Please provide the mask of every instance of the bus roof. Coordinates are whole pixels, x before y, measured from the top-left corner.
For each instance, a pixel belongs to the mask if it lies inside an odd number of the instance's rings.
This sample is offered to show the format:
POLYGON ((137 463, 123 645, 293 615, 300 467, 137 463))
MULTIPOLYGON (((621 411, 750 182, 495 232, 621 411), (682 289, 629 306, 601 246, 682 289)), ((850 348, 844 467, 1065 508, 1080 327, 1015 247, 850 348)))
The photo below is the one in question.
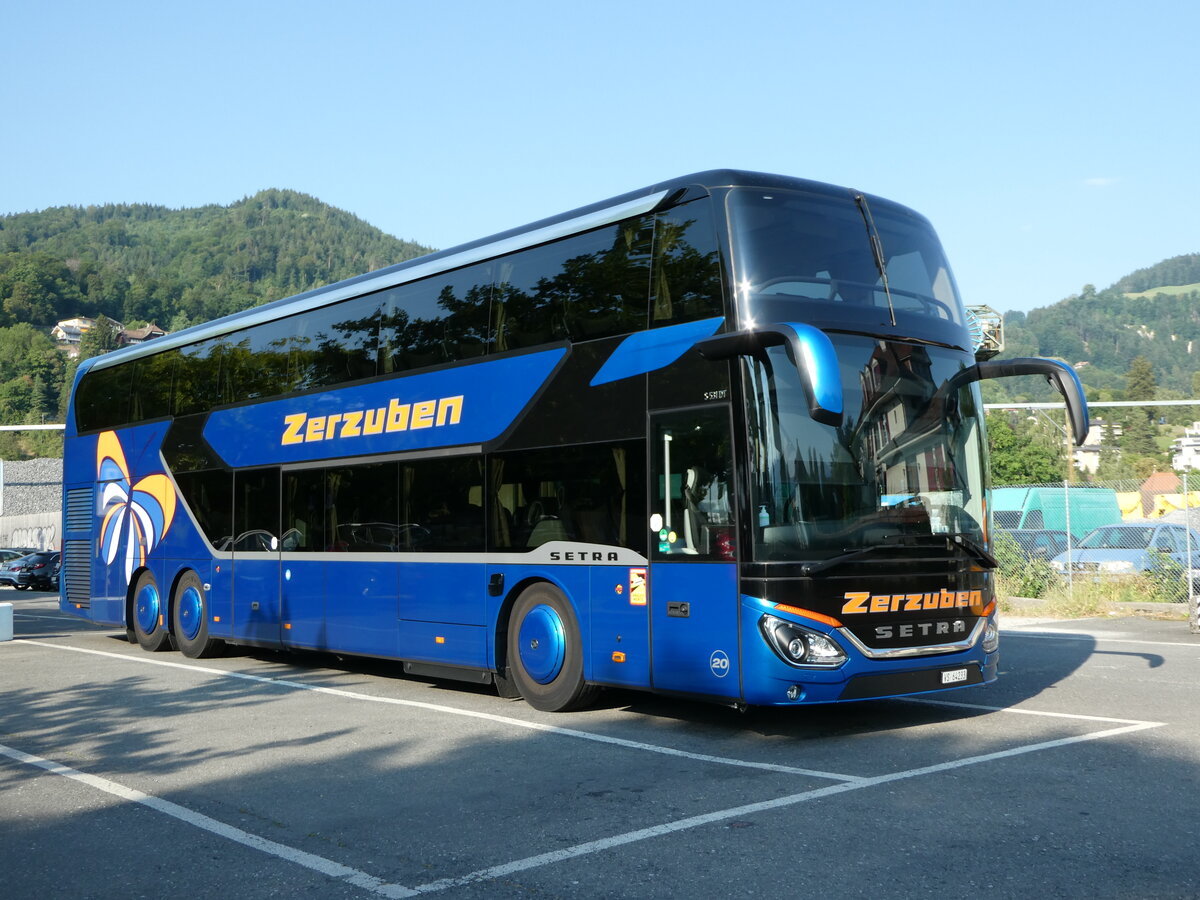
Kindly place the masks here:
MULTIPOLYGON (((660 209, 715 189, 742 186, 781 190, 788 189, 843 196, 848 188, 793 177, 730 169, 715 169, 675 178, 506 231, 231 314, 212 321, 85 360, 79 367, 78 376, 91 369, 102 369, 267 322, 482 261, 660 209)), ((870 201, 897 204, 868 195, 870 201)))

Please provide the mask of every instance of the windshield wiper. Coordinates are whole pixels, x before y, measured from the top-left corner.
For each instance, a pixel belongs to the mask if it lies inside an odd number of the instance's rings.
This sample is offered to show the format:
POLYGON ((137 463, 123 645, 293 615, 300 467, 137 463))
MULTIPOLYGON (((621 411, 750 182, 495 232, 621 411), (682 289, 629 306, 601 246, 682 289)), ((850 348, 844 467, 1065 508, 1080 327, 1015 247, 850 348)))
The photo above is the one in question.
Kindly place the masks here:
POLYGON ((895 311, 890 291, 883 247, 868 204, 865 195, 856 191, 851 191, 853 198, 866 225, 874 261, 880 277, 881 285, 888 303, 889 312, 893 327, 896 323, 895 311))
POLYGON ((847 562, 855 560, 881 550, 920 546, 918 542, 912 540, 912 536, 898 535, 886 541, 867 547, 850 550, 846 549, 842 554, 814 563, 806 563, 801 566, 801 573, 804 577, 818 574, 847 562))
POLYGON ((819 562, 807 563, 801 566, 801 575, 810 577, 881 550, 904 548, 920 548, 933 549, 944 537, 946 550, 964 550, 984 567, 989 569, 998 567, 998 562, 990 553, 967 534, 950 534, 924 535, 898 535, 887 541, 868 547, 851 550, 847 549, 841 554, 819 562), (930 538, 934 539, 938 543, 931 543, 930 538))

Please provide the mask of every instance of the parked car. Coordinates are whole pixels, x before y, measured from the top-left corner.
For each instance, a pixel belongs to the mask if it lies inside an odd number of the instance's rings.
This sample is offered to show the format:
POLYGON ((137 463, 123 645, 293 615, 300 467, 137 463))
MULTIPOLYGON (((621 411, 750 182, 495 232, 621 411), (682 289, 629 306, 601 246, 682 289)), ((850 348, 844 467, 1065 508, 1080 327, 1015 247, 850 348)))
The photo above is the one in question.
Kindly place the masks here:
POLYGON ((1004 533, 1012 537, 1019 547, 1024 557, 1028 560, 1037 559, 1050 560, 1067 550, 1068 546, 1068 536, 1066 531, 1048 529, 1003 529, 1004 533))
POLYGON ((0 548, 0 566, 11 561, 28 555, 38 551, 36 548, 0 548))
POLYGON ((55 573, 60 561, 60 553, 56 551, 40 551, 24 558, 17 572, 17 582, 15 586, 19 589, 50 590, 55 580, 55 573))
POLYGON ((1166 523, 1141 523, 1103 526, 1092 531, 1079 541, 1072 551, 1058 554, 1051 561, 1052 568, 1061 573, 1066 573, 1069 564, 1071 571, 1110 576, 1132 575, 1152 570, 1165 557, 1184 569, 1189 563, 1188 536, 1191 542, 1190 557, 1194 578, 1200 565, 1200 532, 1181 525, 1166 523))
POLYGON ((26 559, 36 551, 32 552, 0 563, 0 585, 4 585, 24 590, 24 587, 18 587, 18 573, 23 566, 26 559))

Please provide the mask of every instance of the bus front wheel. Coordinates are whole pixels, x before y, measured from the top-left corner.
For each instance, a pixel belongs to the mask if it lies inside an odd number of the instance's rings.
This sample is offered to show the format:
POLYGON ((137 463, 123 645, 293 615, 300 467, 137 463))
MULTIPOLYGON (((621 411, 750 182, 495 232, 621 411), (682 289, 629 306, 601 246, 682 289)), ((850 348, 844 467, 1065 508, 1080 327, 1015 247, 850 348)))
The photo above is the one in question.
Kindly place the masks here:
POLYGON ((221 639, 209 637, 207 600, 203 584, 195 572, 189 571, 180 578, 175 588, 172 600, 172 615, 173 629, 177 646, 186 657, 195 659, 216 656, 223 651, 224 643, 221 639))
POLYGON ((514 604, 509 622, 507 641, 507 660, 512 679, 523 698, 536 709, 555 712, 582 708, 594 701, 598 688, 586 683, 583 674, 583 651, 579 628, 570 604, 559 590, 547 583, 538 583, 524 590, 514 604))
POLYGON ((170 636, 163 615, 163 602, 157 583, 151 572, 143 571, 138 575, 133 594, 131 616, 134 634, 138 643, 145 651, 156 652, 170 648, 170 636))

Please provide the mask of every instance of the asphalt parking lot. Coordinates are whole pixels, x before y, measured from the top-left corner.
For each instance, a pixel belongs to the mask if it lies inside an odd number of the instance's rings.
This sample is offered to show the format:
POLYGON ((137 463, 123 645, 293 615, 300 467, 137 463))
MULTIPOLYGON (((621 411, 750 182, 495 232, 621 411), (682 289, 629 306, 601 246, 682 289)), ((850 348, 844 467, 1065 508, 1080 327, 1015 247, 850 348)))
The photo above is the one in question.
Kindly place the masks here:
POLYGON ((250 651, 208 661, 145 653, 112 629, 98 629, 58 612, 55 596, 4 591, 0 601, 14 604, 15 641, 0 644, 0 884, 6 897, 439 897, 932 896, 985 892, 990 896, 1193 897, 1200 895, 1200 640, 1184 623, 1132 618, 1021 625, 1004 631, 1000 682, 921 698, 791 710, 734 710, 633 693, 609 692, 591 711, 548 715, 480 689, 406 677, 391 663, 250 651))

